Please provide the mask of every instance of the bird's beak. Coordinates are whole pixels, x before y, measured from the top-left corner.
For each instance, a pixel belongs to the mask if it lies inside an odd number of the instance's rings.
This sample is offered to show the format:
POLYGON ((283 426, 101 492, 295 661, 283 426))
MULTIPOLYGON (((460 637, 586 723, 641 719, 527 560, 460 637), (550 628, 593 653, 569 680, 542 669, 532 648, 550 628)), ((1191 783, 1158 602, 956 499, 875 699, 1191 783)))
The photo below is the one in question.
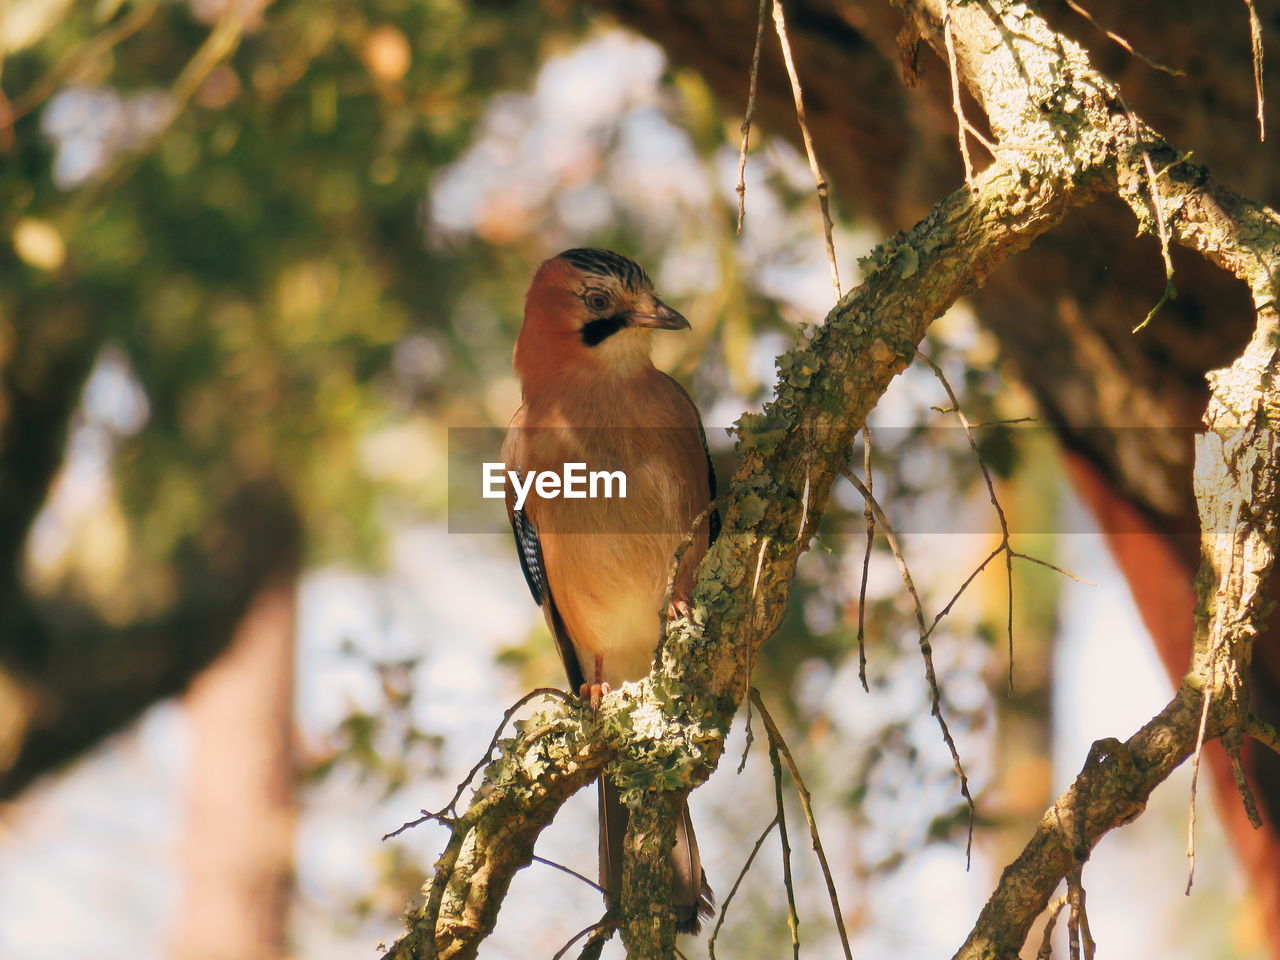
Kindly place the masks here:
POLYGON ((629 314, 630 322, 637 327, 670 330, 690 329, 690 325, 686 318, 660 301, 655 301, 655 308, 649 313, 633 312, 629 314))

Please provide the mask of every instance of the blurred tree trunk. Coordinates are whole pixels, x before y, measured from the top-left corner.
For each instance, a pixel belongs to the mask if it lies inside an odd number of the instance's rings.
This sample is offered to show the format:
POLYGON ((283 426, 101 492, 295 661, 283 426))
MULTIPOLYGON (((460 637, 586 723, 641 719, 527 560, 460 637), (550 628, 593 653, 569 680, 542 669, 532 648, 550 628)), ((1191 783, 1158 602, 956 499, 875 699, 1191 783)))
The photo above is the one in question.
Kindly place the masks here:
MULTIPOLYGON (((1191 480, 1191 431, 1198 426, 1208 396, 1204 374, 1236 357, 1253 327, 1248 293, 1233 278, 1180 249, 1173 249, 1178 294, 1139 335, 1130 332, 1159 298, 1165 282, 1156 241, 1134 237, 1134 218, 1119 202, 1105 198, 1073 214, 972 296, 981 321, 999 340, 1004 358, 1030 389, 1073 461, 1072 475, 1102 523, 1173 680, 1181 679, 1190 660, 1192 581, 1199 558, 1191 480)), ((914 223, 938 197, 960 185, 962 176, 947 65, 904 29, 901 13, 883 0, 787 0, 787 17, 810 125, 840 213, 893 231, 914 223)), ((1273 207, 1280 198, 1277 138, 1259 143, 1246 5, 1104 0, 1087 5, 1093 17, 1152 59, 1185 72, 1174 77, 1127 52, 1059 0, 1041 4, 1052 26, 1090 49, 1095 67, 1119 82, 1132 109, 1233 188, 1273 207)), ((600 5, 663 46, 675 63, 697 69, 719 94, 729 116, 740 115, 745 103, 758 8, 754 0, 701 5, 668 0, 608 0, 600 5)), ((1220 746, 1208 750, 1229 832, 1247 867, 1280 958, 1280 758, 1249 747, 1244 760, 1267 826, 1259 833, 1245 821, 1220 746)), ((794 111, 776 40, 770 32, 764 44, 757 121, 798 141, 794 111)), ((1252 679, 1257 711, 1270 719, 1280 712, 1280 645, 1272 635, 1259 638, 1252 679)), ((1264 46, 1278 50, 1277 15, 1262 9, 1264 46)), ((1265 72, 1266 102, 1280 102, 1280 72, 1265 72)), ((964 95, 966 116, 980 131, 986 125, 977 102, 964 95)), ((983 148, 970 141, 978 165, 988 160, 983 148)))
POLYGON ((185 886, 172 952, 180 960, 275 960, 286 956, 296 810, 292 720, 297 578, 281 574, 266 582, 251 603, 227 650, 194 680, 185 698, 191 745, 187 775, 187 823, 183 862, 185 886))
POLYGON ((143 622, 119 626, 104 622, 100 614, 72 596, 37 597, 20 591, 4 611, 2 664, 9 676, 6 710, 17 732, 0 757, 0 797, 15 797, 35 779, 64 765, 129 723, 159 699, 182 694, 197 675, 225 649, 263 590, 281 576, 294 577, 299 566, 302 534, 297 512, 287 492, 275 481, 248 482, 219 504, 211 504, 206 527, 179 544, 165 571, 175 583, 173 604, 143 622))

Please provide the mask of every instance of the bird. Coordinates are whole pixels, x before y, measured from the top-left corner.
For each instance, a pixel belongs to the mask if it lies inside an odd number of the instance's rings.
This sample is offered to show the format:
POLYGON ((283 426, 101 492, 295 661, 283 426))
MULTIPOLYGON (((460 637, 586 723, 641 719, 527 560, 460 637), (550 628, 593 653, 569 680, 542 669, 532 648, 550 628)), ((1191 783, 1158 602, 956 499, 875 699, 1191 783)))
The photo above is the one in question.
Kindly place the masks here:
MULTIPOLYGON (((529 471, 556 471, 572 461, 626 475, 626 497, 541 497, 533 490, 518 510, 511 482, 506 485, 508 514, 524 576, 556 642, 571 688, 597 708, 603 693, 649 674, 662 633, 662 617, 687 616, 696 567, 719 531, 719 515, 712 507, 716 482, 699 411, 683 386, 651 363, 651 334, 691 328, 686 318, 656 297, 650 276, 634 260, 610 250, 575 247, 542 262, 531 280, 513 359, 523 400, 512 420, 502 449, 505 468, 527 478, 529 471), (675 554, 692 533, 670 586, 670 601, 663 610, 675 554)), ((673 855, 672 901, 678 930, 695 934, 712 911, 712 899, 686 802, 679 811, 673 855)), ((600 777, 600 882, 609 905, 616 904, 621 891, 622 845, 628 815, 616 785, 600 777)))

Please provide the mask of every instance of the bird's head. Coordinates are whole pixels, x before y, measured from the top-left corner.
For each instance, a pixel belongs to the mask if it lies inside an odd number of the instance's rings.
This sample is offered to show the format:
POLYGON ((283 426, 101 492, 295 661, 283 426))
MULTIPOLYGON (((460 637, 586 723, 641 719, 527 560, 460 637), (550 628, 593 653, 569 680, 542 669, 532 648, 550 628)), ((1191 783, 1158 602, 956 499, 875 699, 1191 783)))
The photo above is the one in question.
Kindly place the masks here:
POLYGON ((580 248, 567 250, 544 262, 535 274, 527 295, 524 321, 515 352, 515 368, 525 380, 569 370, 589 371, 602 375, 623 375, 649 364, 649 331, 689 329, 688 320, 657 298, 648 274, 634 261, 614 252, 600 249, 580 248))

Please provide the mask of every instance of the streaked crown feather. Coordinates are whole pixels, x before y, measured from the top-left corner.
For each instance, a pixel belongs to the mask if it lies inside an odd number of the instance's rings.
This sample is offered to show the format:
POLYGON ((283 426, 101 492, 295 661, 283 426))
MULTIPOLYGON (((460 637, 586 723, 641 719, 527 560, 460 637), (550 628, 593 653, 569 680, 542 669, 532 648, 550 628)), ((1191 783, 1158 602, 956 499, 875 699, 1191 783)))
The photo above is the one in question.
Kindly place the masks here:
POLYGON ((619 281, 624 287, 634 292, 651 289, 652 282, 649 276, 641 266, 631 259, 613 251, 597 248, 574 248, 559 253, 558 257, 585 274, 602 277, 611 277, 619 281))

